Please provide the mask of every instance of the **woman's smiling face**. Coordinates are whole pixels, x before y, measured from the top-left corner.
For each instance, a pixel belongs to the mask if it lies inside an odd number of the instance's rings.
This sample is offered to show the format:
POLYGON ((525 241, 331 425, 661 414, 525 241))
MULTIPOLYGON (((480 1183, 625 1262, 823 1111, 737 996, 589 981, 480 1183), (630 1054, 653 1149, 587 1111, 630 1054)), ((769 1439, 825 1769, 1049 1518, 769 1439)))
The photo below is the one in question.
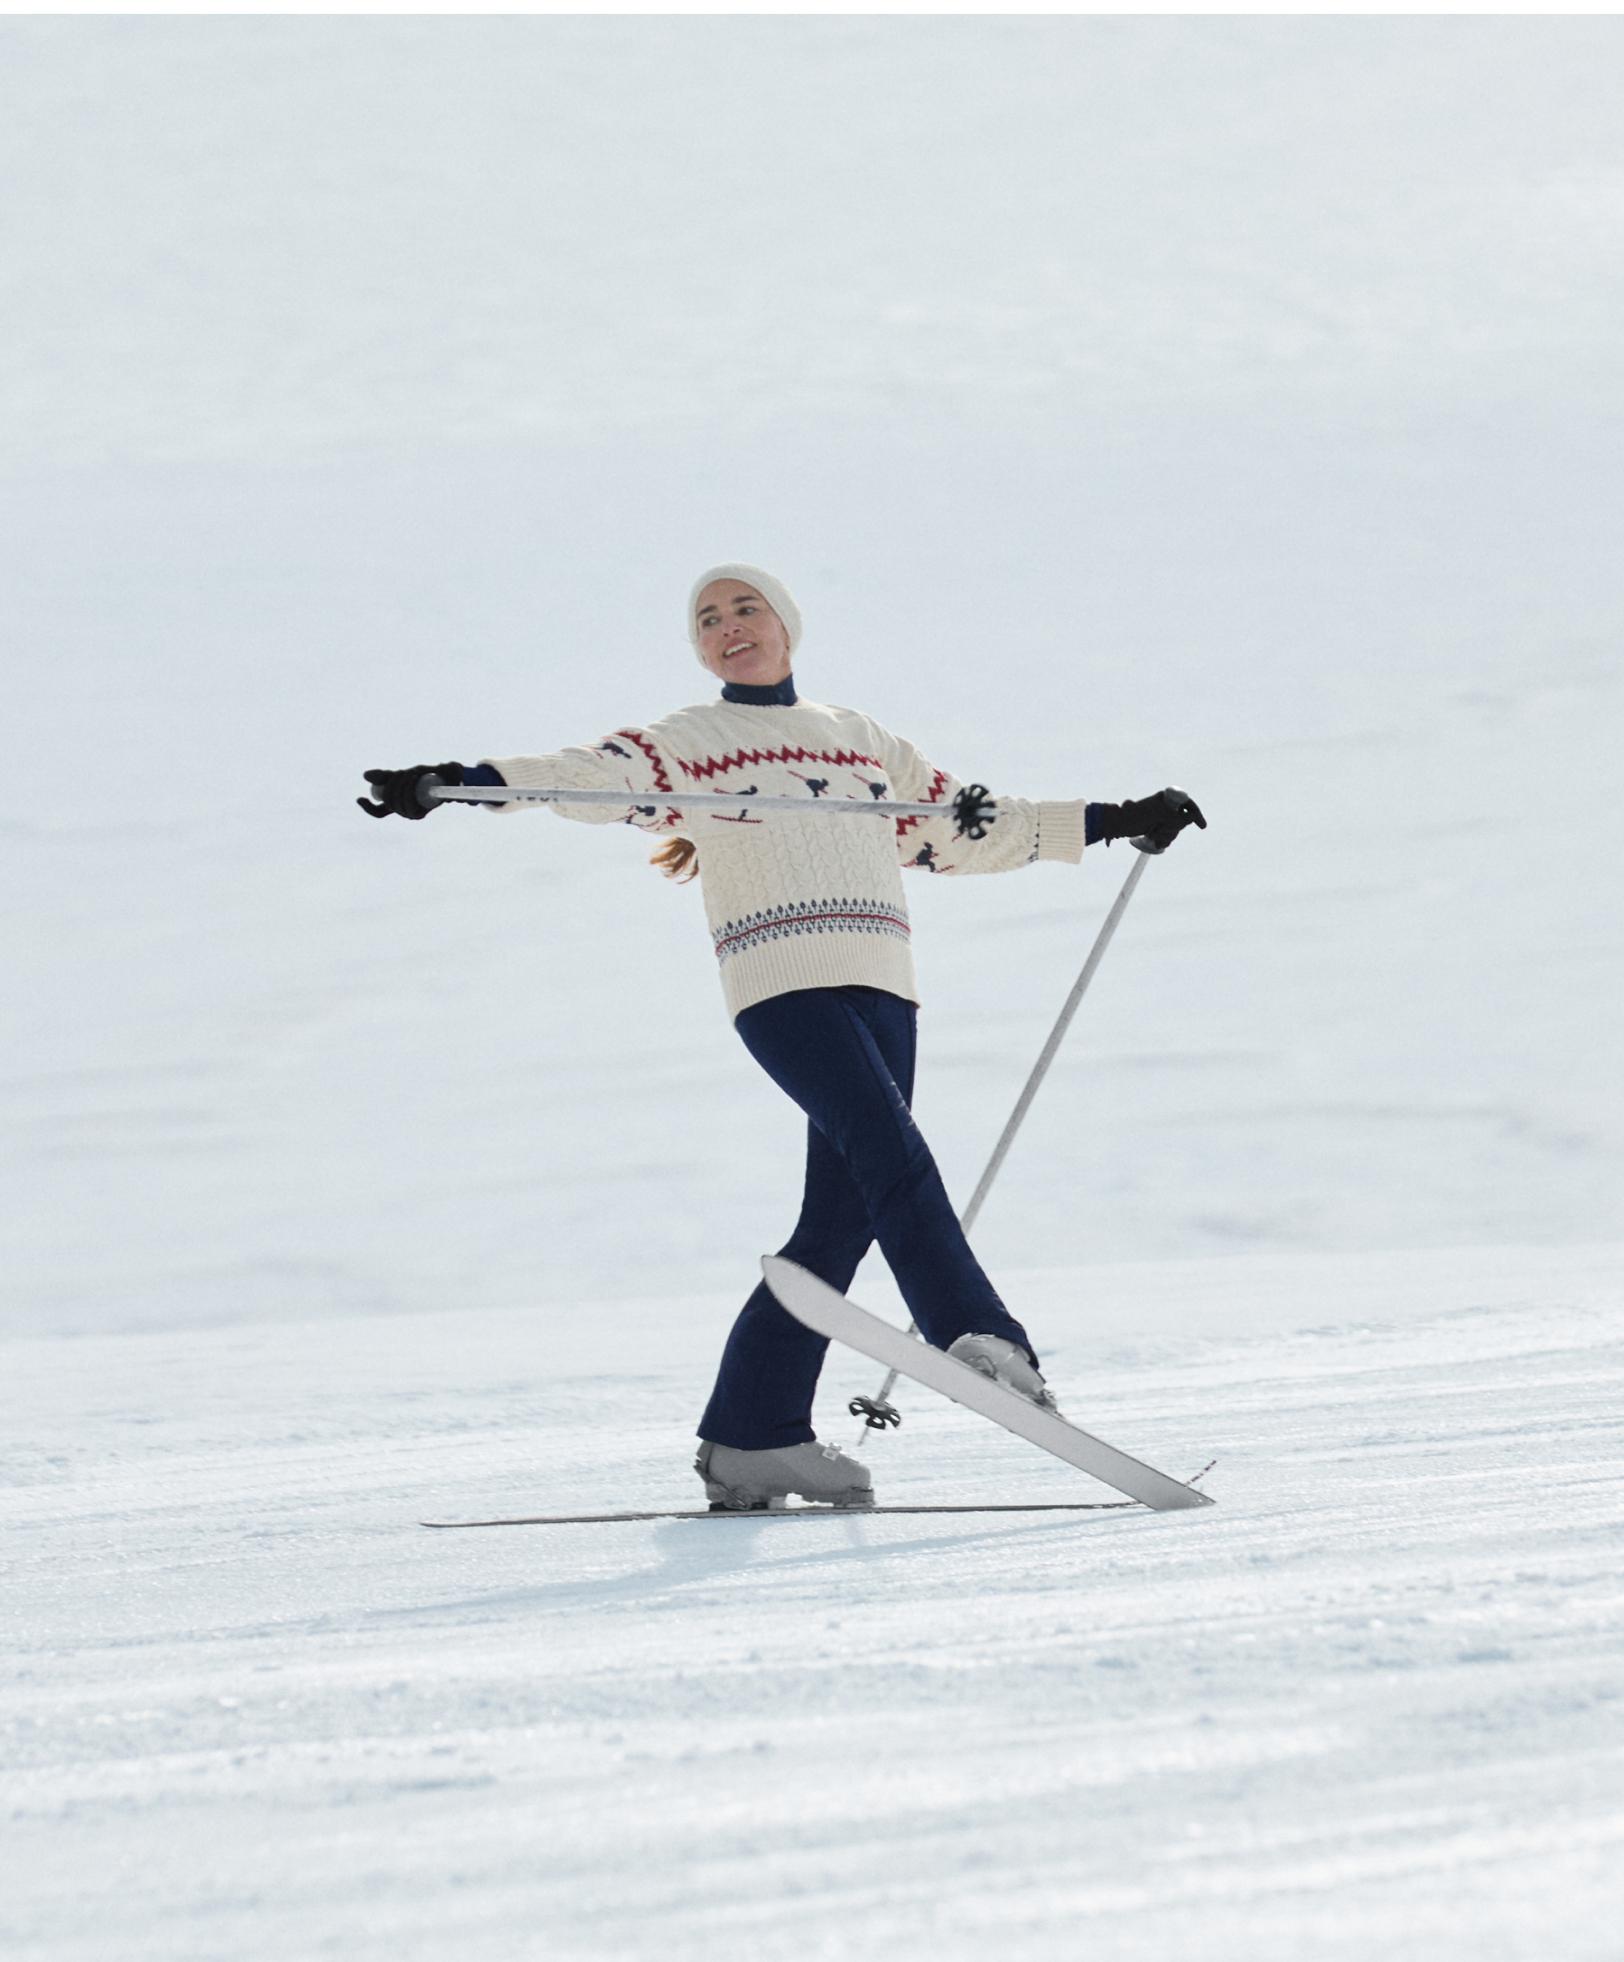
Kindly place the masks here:
POLYGON ((699 647, 705 666, 725 681, 771 686, 790 674, 790 651, 787 631, 776 613, 754 588, 736 579, 719 579, 708 584, 698 597, 695 616, 699 647))

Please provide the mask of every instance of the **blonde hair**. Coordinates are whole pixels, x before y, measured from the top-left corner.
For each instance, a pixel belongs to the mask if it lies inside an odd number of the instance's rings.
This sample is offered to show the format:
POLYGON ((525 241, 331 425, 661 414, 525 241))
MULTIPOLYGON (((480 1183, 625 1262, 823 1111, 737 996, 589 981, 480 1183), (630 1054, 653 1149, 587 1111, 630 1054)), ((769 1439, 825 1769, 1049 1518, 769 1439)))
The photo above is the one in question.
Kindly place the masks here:
POLYGON ((668 878, 678 882, 689 882, 698 875, 697 847, 691 840, 684 837, 677 837, 669 840, 652 854, 649 862, 656 867, 668 878))

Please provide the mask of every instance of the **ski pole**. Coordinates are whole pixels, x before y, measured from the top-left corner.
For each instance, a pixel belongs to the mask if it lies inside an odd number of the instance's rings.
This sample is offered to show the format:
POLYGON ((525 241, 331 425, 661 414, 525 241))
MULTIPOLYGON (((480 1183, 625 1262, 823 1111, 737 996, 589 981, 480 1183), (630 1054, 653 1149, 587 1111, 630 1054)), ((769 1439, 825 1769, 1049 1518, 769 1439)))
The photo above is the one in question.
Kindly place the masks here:
MULTIPOLYGON (((842 796, 825 798, 802 795, 758 795, 720 792, 585 790, 556 787, 479 786, 453 787, 434 780, 419 795, 428 802, 521 802, 564 805, 596 805, 651 812, 659 808, 713 810, 730 812, 783 811, 805 816, 870 814, 891 817, 951 817, 962 829, 957 802, 910 802, 842 796)), ((984 790, 980 806, 969 811, 969 824, 992 822, 995 812, 984 790)))
MULTIPOLYGON (((968 1235, 975 1222, 1014 1139, 1053 1060, 1147 865, 1149 854, 1141 850, 1103 924, 1038 1059, 995 1146, 990 1159, 960 1220, 961 1228, 968 1235)), ((852 1415, 869 1414, 858 1442, 862 1443, 870 1429, 882 1431, 896 1418, 881 1415, 900 1372, 889 1372, 874 1399, 853 1399, 852 1415)), ((910 1322, 909 1333, 917 1333, 917 1323, 910 1322)))

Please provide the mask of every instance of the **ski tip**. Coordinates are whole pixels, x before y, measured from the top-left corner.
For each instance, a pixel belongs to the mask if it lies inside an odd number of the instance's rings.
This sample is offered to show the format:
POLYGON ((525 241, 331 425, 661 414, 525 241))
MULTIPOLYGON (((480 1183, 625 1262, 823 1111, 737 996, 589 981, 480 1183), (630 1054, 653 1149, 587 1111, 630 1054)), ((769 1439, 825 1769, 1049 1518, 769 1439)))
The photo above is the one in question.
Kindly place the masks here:
POLYGON ((777 1279, 789 1281, 801 1276, 814 1281, 821 1286, 830 1286, 806 1268, 778 1254, 765 1254, 760 1257, 762 1272, 769 1282, 777 1279))

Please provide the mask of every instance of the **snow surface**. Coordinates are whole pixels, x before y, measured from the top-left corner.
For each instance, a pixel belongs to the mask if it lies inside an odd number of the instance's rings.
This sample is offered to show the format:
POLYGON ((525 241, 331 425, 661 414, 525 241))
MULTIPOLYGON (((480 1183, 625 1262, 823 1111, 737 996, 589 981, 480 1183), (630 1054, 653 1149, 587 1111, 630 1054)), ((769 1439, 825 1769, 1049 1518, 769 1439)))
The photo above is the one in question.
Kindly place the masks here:
MULTIPOLYGON (((1623 1604, 1617 1470, 1624 1374, 1617 1308, 1624 1248, 1374 1259, 1293 1256, 1118 1269, 1088 1302, 1073 1276, 1011 1276, 1054 1340, 1053 1374, 1104 1435, 1185 1474, 1213 1451, 1218 1508, 1198 1514, 725 1521, 428 1535, 410 1521, 578 1500, 682 1504, 695 1360, 722 1332, 715 1299, 605 1302, 577 1332, 532 1309, 8 1343, 5 1364, 30 1422, 4 1503, 16 1669, 8 1695, 5 1953, 20 1958, 283 1956, 840 1956, 876 1944, 905 1956, 1336 1957, 1615 1958, 1624 1814, 1623 1604), (1249 1336, 1192 1337, 1173 1308, 1197 1303, 1230 1327, 1264 1311, 1274 1325, 1249 1336)), ((967 1414, 917 1398, 873 1458, 887 1498, 929 1501, 1111 1495, 967 1414)), ((872 1365, 832 1364, 831 1393, 874 1389, 872 1365)))
MULTIPOLYGON (((1511 1958, 1614 1958, 1624 1791, 1618 1304, 1624 1287, 1624 919, 1617 872, 1624 485, 1624 25, 1613 19, 235 19, 0 21, 0 621, 13 739, 5 810, 1 1411, 6 1559, 0 1937, 7 1958, 835 1955, 1511 1958), (1184 782, 1213 820, 1149 870, 976 1234, 1079 1419, 1177 1474, 1219 1455, 1201 1516, 730 1522, 547 1534, 423 1534, 426 1513, 692 1503, 691 1431, 727 1321, 794 1211, 802 1128, 727 1028, 695 897, 654 879, 642 837, 533 818, 370 825, 350 803, 365 765, 557 746, 705 694, 677 615, 695 568, 740 555, 780 569, 804 606, 803 691, 867 708, 961 774, 1034 796, 1123 796, 1184 782)), ((966 1196, 1128 866, 1098 851, 1083 866, 910 887, 923 988, 921 1122, 966 1196)), ((891 1499, 1060 1497, 1077 1488, 1032 1450, 919 1397, 875 1457, 891 1499)), ((825 1432, 874 1372, 830 1365, 825 1432)), ((899 1312, 875 1262, 857 1293, 899 1312)))

